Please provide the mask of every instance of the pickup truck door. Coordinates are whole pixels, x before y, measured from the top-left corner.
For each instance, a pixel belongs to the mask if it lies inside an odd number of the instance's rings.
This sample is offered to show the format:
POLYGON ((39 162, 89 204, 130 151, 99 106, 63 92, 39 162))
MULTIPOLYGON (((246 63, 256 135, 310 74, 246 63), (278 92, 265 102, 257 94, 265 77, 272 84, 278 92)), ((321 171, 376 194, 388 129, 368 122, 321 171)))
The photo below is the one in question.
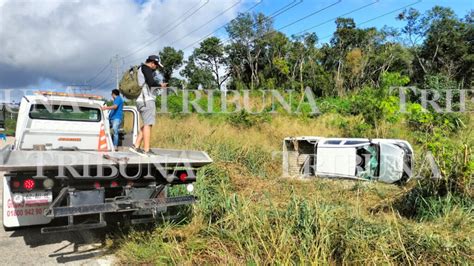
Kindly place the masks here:
POLYGON ((135 106, 124 106, 123 108, 124 116, 124 120, 122 125, 121 132, 123 134, 121 146, 131 146, 136 141, 139 131, 139 114, 135 106))

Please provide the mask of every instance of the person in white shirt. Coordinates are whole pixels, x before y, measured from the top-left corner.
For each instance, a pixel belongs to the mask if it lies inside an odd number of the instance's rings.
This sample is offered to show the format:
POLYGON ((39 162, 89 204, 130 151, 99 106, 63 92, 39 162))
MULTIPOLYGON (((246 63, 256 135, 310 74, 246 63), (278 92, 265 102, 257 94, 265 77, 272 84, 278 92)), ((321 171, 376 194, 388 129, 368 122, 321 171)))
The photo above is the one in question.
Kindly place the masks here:
POLYGON ((142 119, 143 123, 134 146, 131 147, 130 150, 137 153, 148 155, 154 155, 150 148, 151 130, 153 125, 155 124, 156 114, 156 107, 155 103, 157 91, 167 87, 167 83, 159 83, 155 78, 157 67, 163 67, 158 56, 154 55, 150 55, 144 64, 142 64, 138 73, 138 80, 139 84, 142 88, 142 92, 138 97, 136 101, 136 105, 142 119), (140 148, 142 143, 143 141, 143 149, 140 148))

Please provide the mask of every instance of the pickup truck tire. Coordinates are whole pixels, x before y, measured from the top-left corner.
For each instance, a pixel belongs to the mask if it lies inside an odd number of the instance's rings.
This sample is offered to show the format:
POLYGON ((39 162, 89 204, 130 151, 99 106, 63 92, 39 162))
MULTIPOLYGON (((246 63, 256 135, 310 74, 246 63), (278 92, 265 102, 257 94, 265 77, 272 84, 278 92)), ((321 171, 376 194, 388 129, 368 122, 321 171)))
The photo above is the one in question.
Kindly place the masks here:
POLYGON ((404 172, 401 179, 395 182, 394 184, 401 186, 404 186, 409 180, 409 176, 404 172))

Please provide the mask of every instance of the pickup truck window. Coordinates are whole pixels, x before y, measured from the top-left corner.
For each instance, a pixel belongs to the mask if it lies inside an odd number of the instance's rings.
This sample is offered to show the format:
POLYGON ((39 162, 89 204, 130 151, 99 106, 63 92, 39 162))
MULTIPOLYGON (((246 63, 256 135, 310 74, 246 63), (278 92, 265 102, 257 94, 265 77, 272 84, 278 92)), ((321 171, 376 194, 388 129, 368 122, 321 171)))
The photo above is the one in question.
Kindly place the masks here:
POLYGON ((101 121, 101 111, 96 108, 86 107, 67 105, 52 105, 34 104, 31 108, 28 116, 32 119, 57 120, 72 121, 97 122, 101 121))
POLYGON ((324 144, 339 145, 341 142, 341 140, 328 140, 324 142, 324 144))

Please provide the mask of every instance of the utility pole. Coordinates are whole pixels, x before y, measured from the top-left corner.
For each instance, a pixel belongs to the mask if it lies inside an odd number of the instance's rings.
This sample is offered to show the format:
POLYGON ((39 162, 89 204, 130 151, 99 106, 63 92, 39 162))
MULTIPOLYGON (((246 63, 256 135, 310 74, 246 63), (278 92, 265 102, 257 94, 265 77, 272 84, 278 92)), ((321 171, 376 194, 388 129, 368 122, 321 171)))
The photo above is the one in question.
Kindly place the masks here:
POLYGON ((119 89, 119 73, 121 64, 120 61, 121 58, 120 57, 117 53, 112 59, 113 66, 115 67, 116 71, 116 89, 119 89))

